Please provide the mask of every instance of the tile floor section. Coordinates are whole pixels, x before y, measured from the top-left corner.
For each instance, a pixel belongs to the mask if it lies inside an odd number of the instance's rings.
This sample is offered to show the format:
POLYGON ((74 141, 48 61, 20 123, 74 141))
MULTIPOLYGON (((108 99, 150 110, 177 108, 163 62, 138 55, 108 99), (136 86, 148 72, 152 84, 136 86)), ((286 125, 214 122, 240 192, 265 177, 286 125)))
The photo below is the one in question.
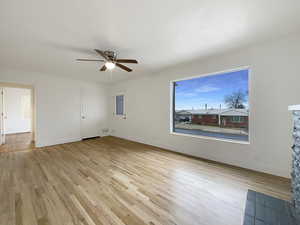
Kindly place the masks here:
POLYGON ((283 200, 279 199, 257 192, 248 189, 244 220, 244 225, 300 225, 300 215, 296 217, 291 203, 283 200))

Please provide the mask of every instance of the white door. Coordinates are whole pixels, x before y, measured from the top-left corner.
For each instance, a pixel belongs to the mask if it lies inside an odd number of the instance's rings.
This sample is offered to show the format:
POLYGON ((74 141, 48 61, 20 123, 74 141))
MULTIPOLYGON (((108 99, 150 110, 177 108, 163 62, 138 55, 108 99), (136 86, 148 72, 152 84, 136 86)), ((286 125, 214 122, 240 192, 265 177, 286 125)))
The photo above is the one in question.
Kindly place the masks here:
POLYGON ((31 89, 6 87, 4 88, 5 98, 5 131, 4 129, 5 134, 14 134, 18 133, 31 132, 32 121, 31 116, 31 89))
POLYGON ((101 122, 103 115, 102 108, 101 93, 99 89, 99 87, 91 87, 87 88, 81 88, 81 135, 82 139, 87 138, 97 137, 100 136, 101 132, 101 122))
POLYGON ((0 143, 1 145, 5 143, 5 126, 4 121, 5 123, 4 116, 4 88, 0 87, 0 143))

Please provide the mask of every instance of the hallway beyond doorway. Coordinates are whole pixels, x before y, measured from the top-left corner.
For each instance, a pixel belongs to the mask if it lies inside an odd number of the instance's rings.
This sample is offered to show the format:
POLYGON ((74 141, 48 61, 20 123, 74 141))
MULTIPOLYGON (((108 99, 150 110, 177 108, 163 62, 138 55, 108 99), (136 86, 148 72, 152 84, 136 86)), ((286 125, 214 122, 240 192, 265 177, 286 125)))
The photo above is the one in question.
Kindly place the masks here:
POLYGON ((6 140, 5 144, 1 145, 0 146, 0 152, 12 152, 19 151, 30 150, 34 149, 34 144, 31 132, 25 132, 27 133, 8 134, 6 136, 6 140))

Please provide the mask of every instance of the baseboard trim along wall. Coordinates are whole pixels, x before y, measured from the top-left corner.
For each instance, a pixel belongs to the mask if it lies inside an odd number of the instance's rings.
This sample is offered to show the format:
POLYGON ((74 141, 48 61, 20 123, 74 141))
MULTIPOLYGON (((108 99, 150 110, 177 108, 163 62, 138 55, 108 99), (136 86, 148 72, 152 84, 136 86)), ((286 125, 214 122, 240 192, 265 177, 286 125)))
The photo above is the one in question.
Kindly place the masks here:
POLYGON ((97 136, 93 137, 83 138, 82 141, 94 139, 100 138, 100 136, 97 136))
POLYGON ((40 142, 36 143, 36 147, 38 148, 40 147, 44 147, 56 145, 69 143, 73 142, 77 142, 83 140, 80 138, 71 138, 67 139, 62 139, 49 141, 45 142, 41 142, 40 144, 40 142))

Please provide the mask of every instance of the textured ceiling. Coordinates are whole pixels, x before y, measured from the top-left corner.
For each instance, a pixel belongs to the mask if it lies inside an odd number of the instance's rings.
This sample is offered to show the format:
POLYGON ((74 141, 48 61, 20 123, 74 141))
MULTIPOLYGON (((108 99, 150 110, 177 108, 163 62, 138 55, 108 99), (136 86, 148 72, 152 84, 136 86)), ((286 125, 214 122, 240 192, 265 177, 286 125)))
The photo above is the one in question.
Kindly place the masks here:
POLYGON ((263 40, 299 30, 300 26, 300 2, 295 0, 259 0, 245 1, 229 0, 225 1, 207 0, 147 0, 125 0, 119 1, 97 0, 51 0, 46 1, 36 0, 0 0, 0 67, 26 71, 41 72, 56 76, 65 76, 80 79, 103 82, 113 82, 156 71, 174 64, 219 53, 263 40), (76 62, 75 58, 95 58, 94 48, 105 50, 115 50, 119 53, 119 57, 137 59, 141 64, 130 66, 135 70, 132 74, 115 69, 112 75, 108 72, 99 72, 100 64, 96 62, 76 62))

